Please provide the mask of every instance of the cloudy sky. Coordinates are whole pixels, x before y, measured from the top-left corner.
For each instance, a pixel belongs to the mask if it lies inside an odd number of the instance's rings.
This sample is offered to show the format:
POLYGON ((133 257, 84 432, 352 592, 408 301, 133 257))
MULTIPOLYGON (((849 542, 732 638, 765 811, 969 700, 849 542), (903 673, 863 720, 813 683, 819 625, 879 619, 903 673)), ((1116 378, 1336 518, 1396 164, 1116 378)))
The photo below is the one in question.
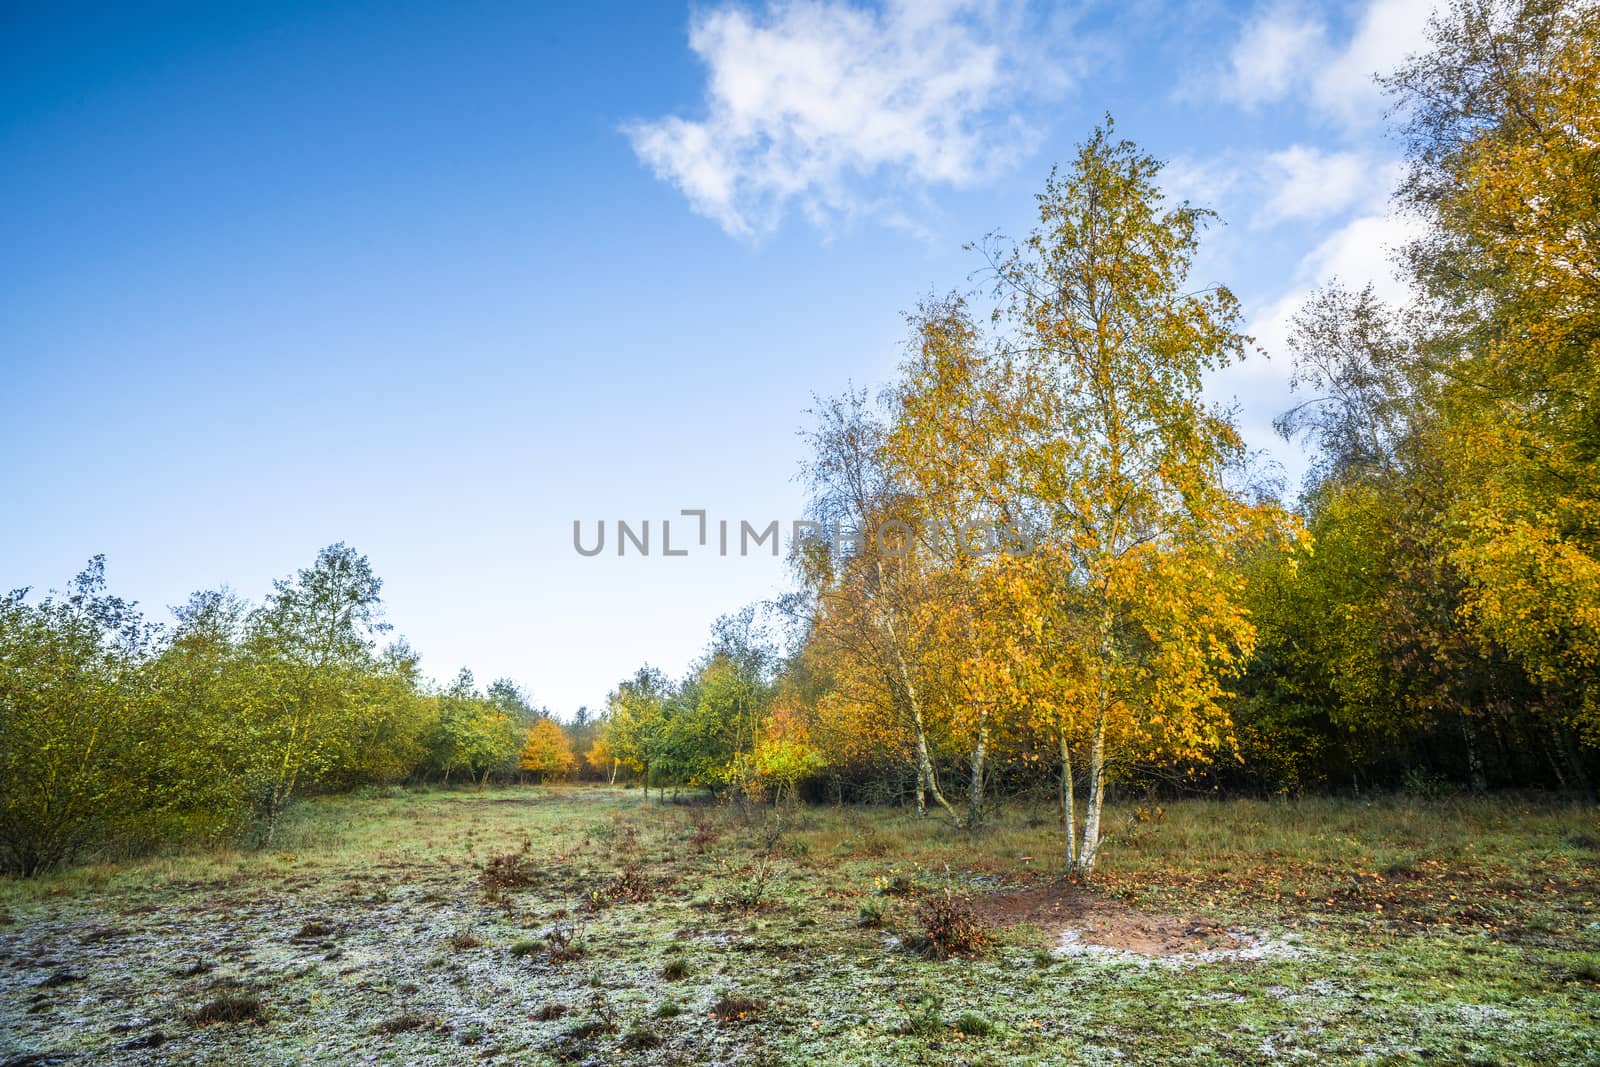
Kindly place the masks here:
POLYGON ((1211 386, 1293 484, 1305 460, 1269 432, 1287 397, 1283 332, 1305 293, 1334 276, 1400 296, 1387 257, 1407 225, 1388 210, 1399 154, 1372 77, 1422 45, 1428 3, 1135 3, 1012 3, 539 5, 517 3, 7 6, 0 35, 0 585, 58 588, 93 554, 106 553, 113 587, 161 618, 192 590, 228 584, 254 599, 335 540, 355 544, 385 578, 390 619, 439 678, 467 665, 483 681, 509 674, 559 713, 600 702, 614 681, 645 660, 681 672, 716 615, 780 590, 785 574, 771 557, 716 553, 716 523, 800 518, 797 433, 813 395, 887 382, 899 357, 903 312, 926 293, 965 286, 977 263, 960 246, 993 231, 1022 234, 1043 179, 1103 115, 1168 163, 1167 190, 1220 211, 1197 268, 1200 280, 1234 287, 1268 356, 1224 373, 1211 386), (652 557, 581 556, 572 549, 572 522, 652 521, 652 557), (660 557, 660 526, 668 519, 688 556, 660 557), (707 511, 708 546, 700 549, 687 508, 707 511))

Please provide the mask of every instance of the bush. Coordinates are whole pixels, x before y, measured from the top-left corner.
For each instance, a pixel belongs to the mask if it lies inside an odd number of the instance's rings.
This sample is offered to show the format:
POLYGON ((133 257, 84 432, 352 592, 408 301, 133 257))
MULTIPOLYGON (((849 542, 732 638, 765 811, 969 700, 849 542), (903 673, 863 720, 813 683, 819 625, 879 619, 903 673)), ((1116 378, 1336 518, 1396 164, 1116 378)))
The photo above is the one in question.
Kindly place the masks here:
POLYGON ((653 881, 634 864, 630 863, 604 885, 590 892, 584 901, 584 908, 592 913, 600 911, 612 903, 624 902, 635 903, 649 900, 653 892, 653 881))
POLYGON ((548 962, 557 964, 575 961, 585 954, 586 949, 579 935, 579 930, 571 923, 557 920, 545 936, 548 962))
POLYGON ((480 886, 486 895, 495 896, 506 890, 526 888, 536 884, 542 872, 531 851, 531 840, 525 840, 519 851, 494 856, 488 861, 480 878, 480 886))
POLYGON ((922 935, 917 946, 928 957, 941 960, 957 956, 972 956, 980 954, 989 944, 990 934, 968 902, 947 890, 944 894, 927 897, 916 906, 916 918, 922 930, 922 935))
POLYGON ((261 1018, 264 1013, 264 1007, 259 997, 248 993, 227 993, 207 1003, 186 1016, 188 1022, 198 1025, 251 1021, 261 1018))
POLYGON ((720 839, 721 833, 708 819, 697 819, 694 824, 694 830, 688 840, 690 846, 697 854, 703 854, 720 839))
POLYGON ((902 1006, 906 1013, 906 1018, 901 1026, 901 1031, 908 1034, 929 1035, 941 1031, 944 1027, 943 1012, 944 998, 935 992, 924 991, 902 1006))
POLYGON ((988 1019, 976 1012, 968 1011, 959 1015, 952 1025, 959 1032, 968 1036, 985 1036, 993 1032, 994 1026, 988 1019))

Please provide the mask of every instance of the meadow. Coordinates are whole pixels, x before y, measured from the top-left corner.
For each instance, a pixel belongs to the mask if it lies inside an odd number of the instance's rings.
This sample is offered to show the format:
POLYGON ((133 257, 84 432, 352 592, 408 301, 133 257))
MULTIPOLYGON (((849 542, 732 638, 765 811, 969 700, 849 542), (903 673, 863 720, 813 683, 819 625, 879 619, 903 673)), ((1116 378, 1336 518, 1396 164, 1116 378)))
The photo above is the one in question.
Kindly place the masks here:
POLYGON ((1008 807, 972 834, 900 809, 814 806, 783 809, 666 801, 623 788, 558 786, 416 791, 393 788, 297 803, 270 850, 177 853, 0 883, 0 1063, 428 1063, 853 1064, 1600 1063, 1600 820, 1593 809, 1533 798, 1232 800, 1108 806, 1112 831, 1092 881, 1061 879, 1061 827, 1048 808, 1008 807))

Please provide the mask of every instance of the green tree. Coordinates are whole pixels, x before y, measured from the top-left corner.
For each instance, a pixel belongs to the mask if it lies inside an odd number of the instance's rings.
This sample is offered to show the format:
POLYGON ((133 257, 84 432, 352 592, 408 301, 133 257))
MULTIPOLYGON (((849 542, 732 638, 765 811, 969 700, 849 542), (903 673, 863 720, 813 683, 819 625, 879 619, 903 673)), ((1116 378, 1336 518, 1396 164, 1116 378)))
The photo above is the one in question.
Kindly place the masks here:
POLYGON ((651 766, 666 719, 666 704, 673 694, 671 686, 664 674, 657 669, 646 666, 639 669, 633 677, 623 681, 608 696, 607 709, 608 725, 604 736, 612 758, 641 775, 646 798, 651 784, 651 766))
POLYGON ((464 771, 480 786, 486 784, 491 774, 510 769, 519 754, 523 732, 513 718, 496 702, 477 692, 472 673, 463 667, 450 687, 437 697, 438 721, 428 744, 431 762, 447 784, 453 772, 464 771))
POLYGON ((145 694, 144 671, 156 633, 132 604, 106 593, 104 557, 96 556, 64 592, 29 606, 24 588, 0 597, 0 865, 8 872, 30 876, 73 859, 108 836, 129 814, 145 805, 154 744, 159 736, 145 694))
POLYGON ((247 757, 246 770, 270 841, 286 805, 302 786, 325 780, 337 770, 340 754, 349 752, 368 706, 358 698, 361 683, 373 667, 376 636, 389 628, 381 619, 381 583, 365 557, 342 543, 321 550, 315 563, 292 578, 277 581, 265 604, 251 616, 246 646, 250 662, 251 688, 240 710, 247 757))

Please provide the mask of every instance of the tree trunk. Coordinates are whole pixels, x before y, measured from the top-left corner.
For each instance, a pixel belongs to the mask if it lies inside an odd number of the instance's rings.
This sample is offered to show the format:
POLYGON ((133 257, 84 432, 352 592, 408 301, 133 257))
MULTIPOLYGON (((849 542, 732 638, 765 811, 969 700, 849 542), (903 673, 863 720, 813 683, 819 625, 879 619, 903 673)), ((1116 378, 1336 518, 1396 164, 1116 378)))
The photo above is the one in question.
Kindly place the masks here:
MULTIPOLYGON (((920 779, 919 790, 919 815, 927 813, 922 793, 923 788, 949 814, 956 826, 961 826, 960 816, 942 794, 934 774, 929 754, 922 712, 916 689, 892 620, 884 619, 883 629, 894 658, 900 684, 913 721, 920 779)), ((882 577, 882 569, 879 563, 880 581, 882 577)))
POLYGON ((1077 829, 1075 787, 1073 777, 1069 743, 1064 728, 1059 734, 1060 751, 1062 768, 1061 789, 1066 834, 1067 858, 1067 866, 1069 870, 1075 870, 1077 866, 1078 851, 1076 839, 1077 829))
POLYGON ((982 819, 984 781, 983 777, 988 731, 986 718, 981 718, 975 747, 972 754, 967 825, 969 829, 977 828, 982 819))
POLYGON ((917 747, 921 785, 919 789, 919 804, 921 804, 922 789, 925 788, 927 793, 950 816, 957 827, 961 826, 960 816, 943 794, 938 784, 928 747, 919 709, 915 717, 917 747))
POLYGON ((1104 746, 1106 724, 1104 710, 1097 718, 1091 752, 1088 791, 1088 803, 1078 865, 1079 869, 1086 874, 1092 870, 1100 841, 1100 829, 1105 783, 1104 746))
POLYGON ((1562 759, 1558 757, 1556 750, 1552 747, 1548 738, 1543 738, 1541 746, 1550 765, 1560 791, 1567 792, 1571 790, 1562 759))
POLYGON ((921 708, 907 667, 897 648, 895 653, 906 698, 912 713, 920 778, 919 793, 919 814, 925 814, 925 803, 922 798, 922 788, 948 813, 957 827, 961 825, 960 816, 944 796, 937 782, 929 752, 921 708))
POLYGON ((1469 786, 1473 795, 1482 796, 1487 792, 1487 782, 1483 763, 1477 743, 1475 730, 1467 713, 1463 710, 1459 713, 1460 723, 1464 741, 1468 767, 1469 786))

